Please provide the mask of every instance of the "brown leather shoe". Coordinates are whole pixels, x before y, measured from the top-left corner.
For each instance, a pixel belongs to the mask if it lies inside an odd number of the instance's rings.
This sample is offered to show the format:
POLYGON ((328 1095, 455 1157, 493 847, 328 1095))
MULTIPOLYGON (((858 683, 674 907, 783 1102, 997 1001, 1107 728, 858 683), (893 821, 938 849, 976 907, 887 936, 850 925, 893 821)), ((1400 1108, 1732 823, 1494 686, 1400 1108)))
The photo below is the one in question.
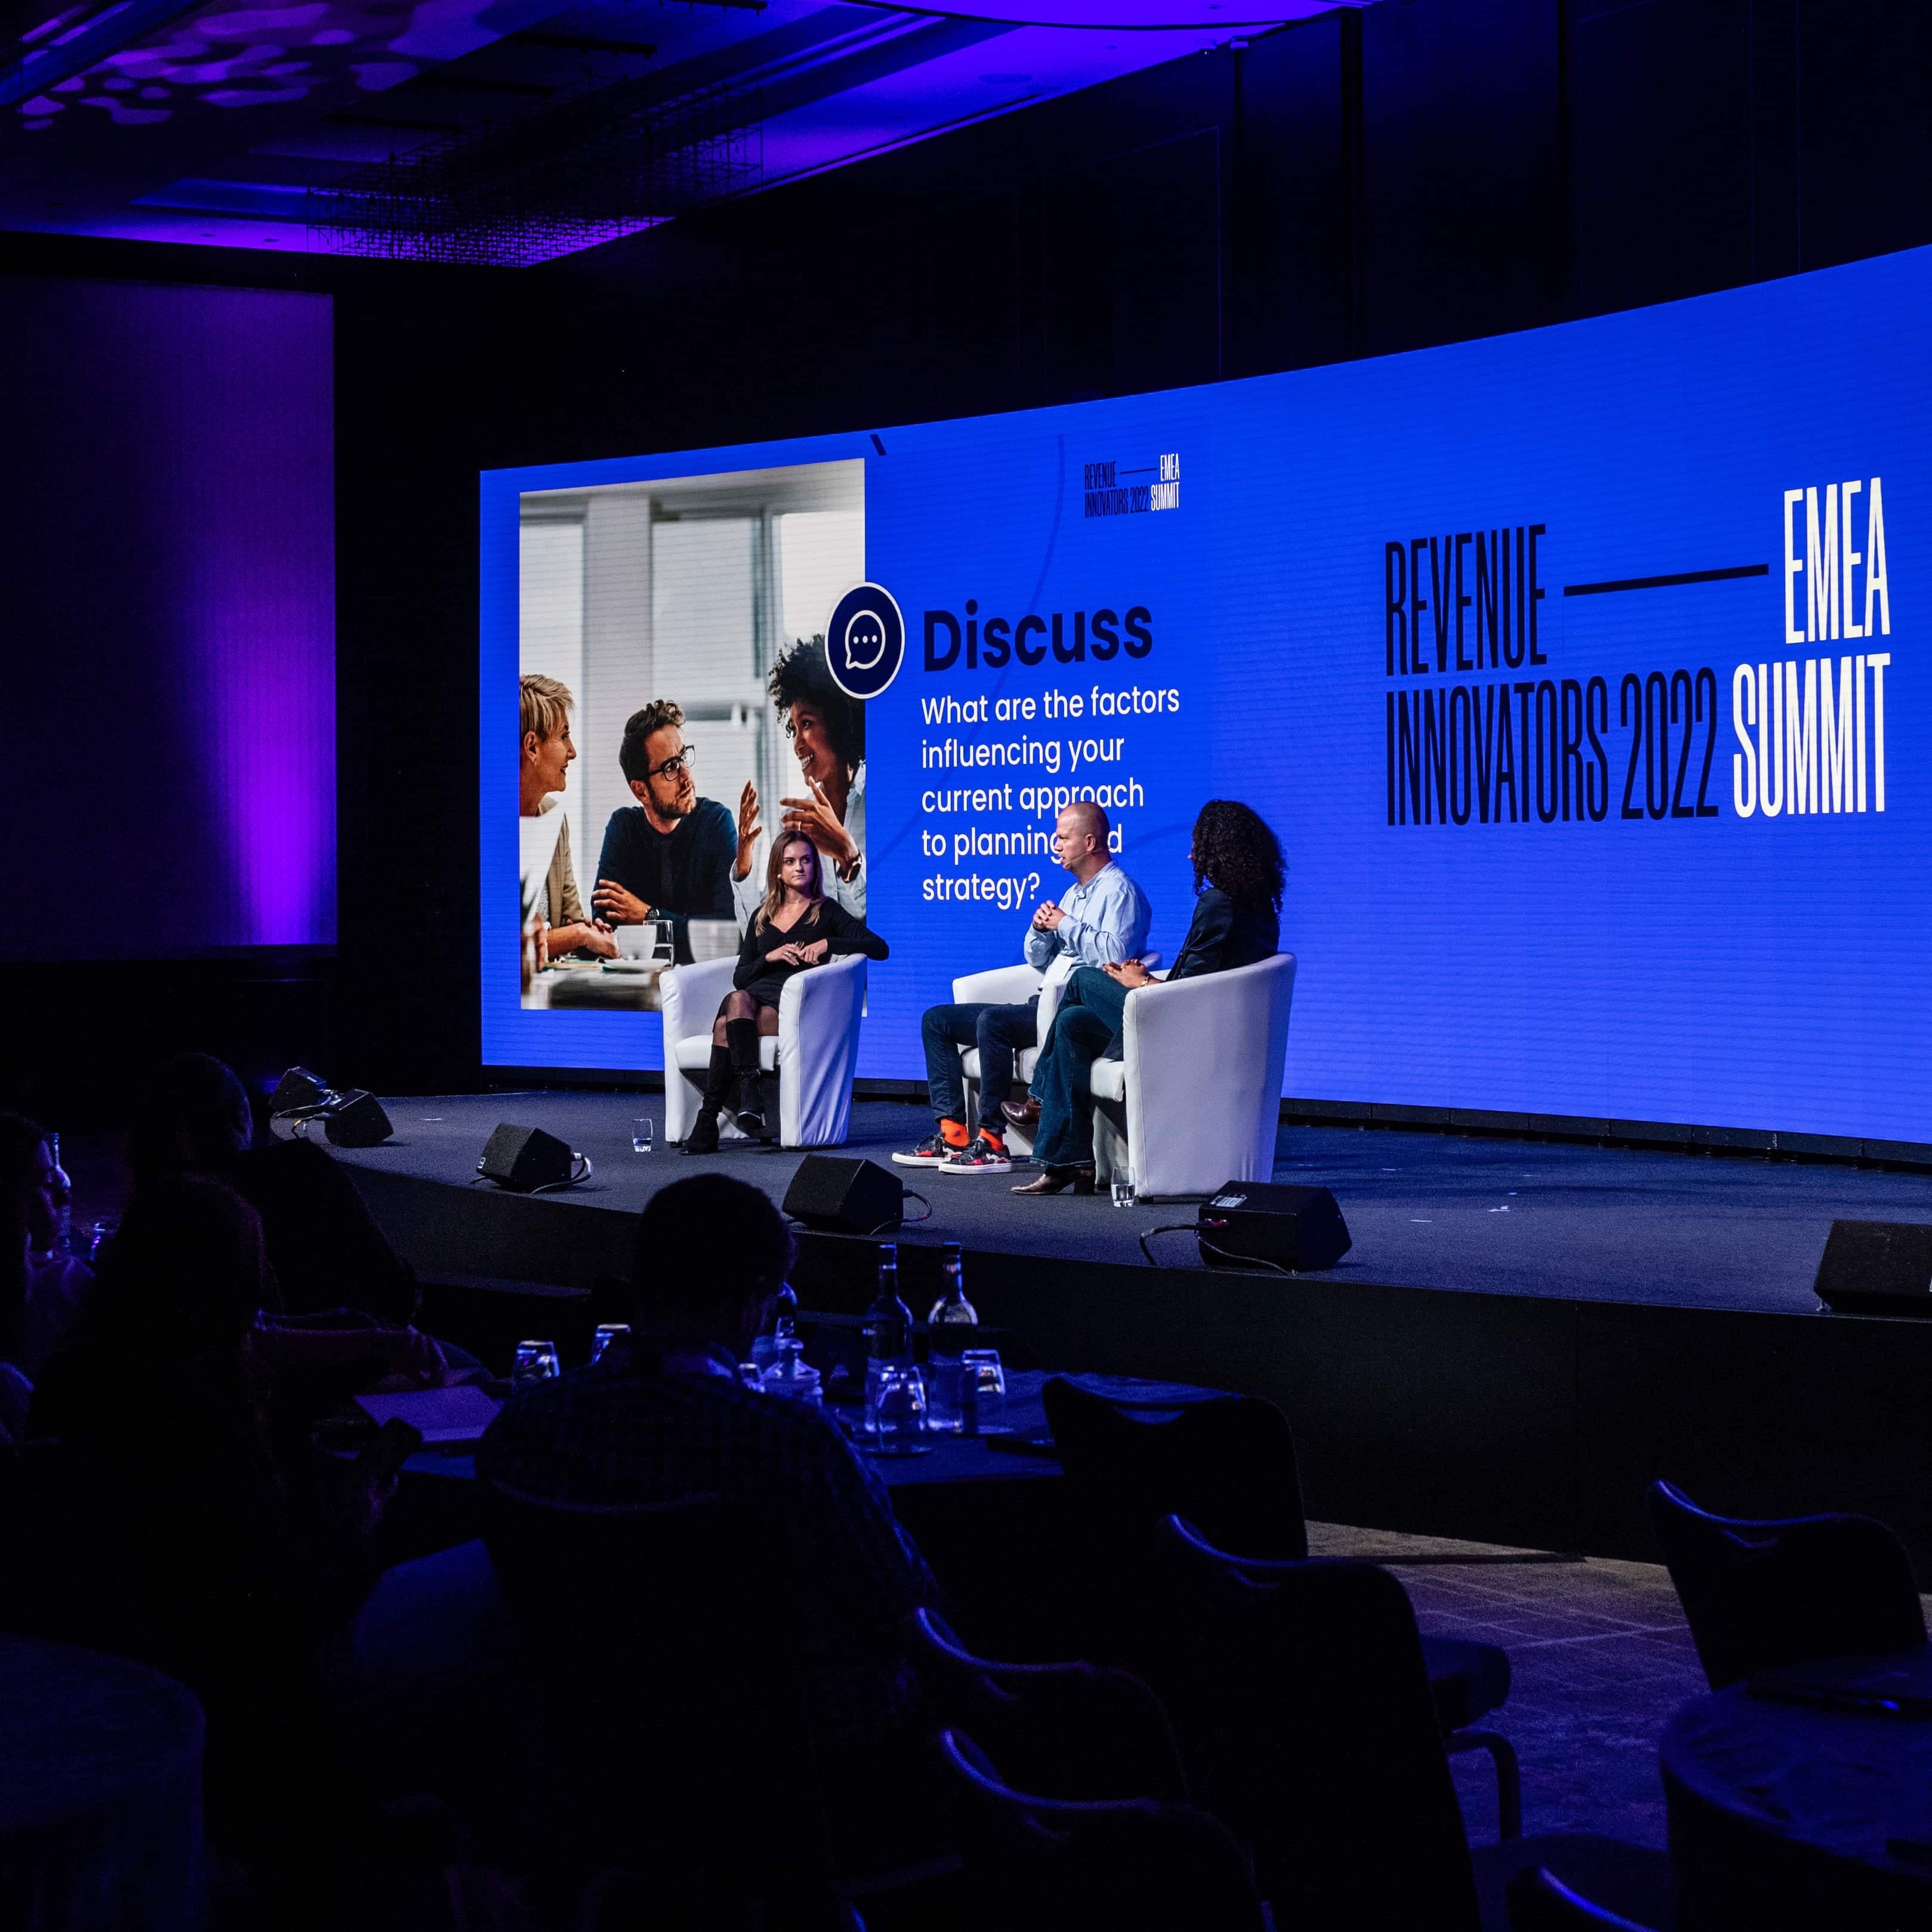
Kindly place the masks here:
POLYGON ((1058 1195, 1070 1188, 1076 1196, 1091 1196, 1095 1190, 1095 1170, 1090 1167, 1068 1166, 1044 1168, 1031 1182, 1013 1186, 1010 1191, 1017 1195, 1042 1197, 1058 1195))
POLYGON ((1040 1118, 1041 1110, 1040 1102, 1030 1096, 1023 1103, 1016 1103, 1010 1101, 1001 1103, 1001 1112, 1007 1120, 1016 1126, 1029 1129, 1036 1125, 1040 1118))

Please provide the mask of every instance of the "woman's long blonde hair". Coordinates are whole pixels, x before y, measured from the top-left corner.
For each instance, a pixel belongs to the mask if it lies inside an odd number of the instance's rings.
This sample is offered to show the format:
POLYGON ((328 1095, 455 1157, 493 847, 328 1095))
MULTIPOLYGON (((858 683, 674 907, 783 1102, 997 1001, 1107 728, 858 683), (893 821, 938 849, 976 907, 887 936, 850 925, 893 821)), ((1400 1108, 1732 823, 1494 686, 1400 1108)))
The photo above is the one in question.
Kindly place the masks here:
POLYGON ((782 869, 785 854, 794 844, 804 844, 812 853, 813 866, 812 884, 808 896, 815 904, 824 898, 822 860, 815 844, 801 831, 782 833, 774 841, 768 859, 766 893, 752 924, 754 934, 765 928, 784 904, 785 891, 782 869))

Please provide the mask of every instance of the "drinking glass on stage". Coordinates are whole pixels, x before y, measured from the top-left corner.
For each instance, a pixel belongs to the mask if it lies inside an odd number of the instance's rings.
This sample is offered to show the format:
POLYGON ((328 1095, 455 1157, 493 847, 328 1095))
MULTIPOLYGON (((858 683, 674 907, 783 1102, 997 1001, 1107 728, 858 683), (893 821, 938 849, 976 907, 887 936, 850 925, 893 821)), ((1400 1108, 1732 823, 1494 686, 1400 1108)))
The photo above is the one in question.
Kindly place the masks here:
POLYGON ((1117 1208, 1130 1208, 1135 1206, 1136 1198, 1134 1180, 1130 1169, 1117 1169, 1112 1176, 1111 1189, 1112 1205, 1117 1208))
POLYGON ((550 1340, 533 1340, 520 1342, 517 1348, 512 1376, 513 1387, 520 1388, 556 1378, 560 1375, 560 1364, 556 1343, 550 1340))
POLYGON ((654 1151, 654 1120, 648 1116, 635 1119, 633 1124, 632 1144, 634 1154, 647 1155, 654 1151))

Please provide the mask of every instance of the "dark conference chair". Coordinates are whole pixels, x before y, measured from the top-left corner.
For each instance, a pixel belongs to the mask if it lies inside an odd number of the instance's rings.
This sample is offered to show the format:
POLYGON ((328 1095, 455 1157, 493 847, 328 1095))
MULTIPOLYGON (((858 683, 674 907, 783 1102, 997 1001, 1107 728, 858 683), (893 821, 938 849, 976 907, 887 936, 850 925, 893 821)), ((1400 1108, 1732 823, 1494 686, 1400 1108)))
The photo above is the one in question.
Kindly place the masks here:
POLYGON ((1766 1669, 1839 1657, 1888 1654, 1924 1646, 1928 1634, 1910 1560, 1900 1540, 1886 1526, 1870 1517, 1836 1514, 1782 1520, 1729 1520, 1703 1510, 1671 1483, 1658 1480, 1648 1492, 1651 1519, 1712 1688, 1718 1690, 1766 1669))
POLYGON ((485 1540, 517 1634, 520 1657, 506 1691, 506 1763, 521 1784, 547 1882, 572 1898, 597 1874, 622 1868, 647 1875, 659 1895, 699 1913, 757 1899, 782 1886, 829 1892, 828 1825, 818 1800, 823 1786, 796 1675, 788 1668, 782 1612, 754 1577, 756 1540, 718 1497, 703 1494, 662 1504, 603 1507, 560 1504, 492 1484, 484 1490, 485 1540))
POLYGON ((1010 1787, 968 1736, 950 1728, 940 1732, 937 1748, 962 1817, 971 1923, 988 1932, 1265 1932, 1267 1924, 1242 1850, 1223 1824, 1192 1806, 1145 1798, 1080 1802, 1050 1798, 1010 1787))
POLYGON ((1520 1873, 1508 1891, 1510 1932, 1660 1932, 1660 1928, 1647 1926, 1596 1904, 1544 1868, 1520 1873))
POLYGON ((926 1700, 940 1723, 974 1736, 1026 1790, 1051 1798, 1093 1800, 1136 1798, 1181 1803, 1189 1798, 1179 1750, 1167 1714, 1153 1690, 1126 1671, 1081 1661, 1006 1664, 970 1653, 936 1612, 922 1607, 908 1620, 910 1649, 920 1669, 926 1700))
MULTIPOLYGON (((1308 1557, 1306 1526, 1292 1430, 1279 1408, 1259 1399, 1232 1396, 1196 1402, 1150 1419, 1056 1376, 1044 1385, 1043 1404, 1069 1483, 1077 1490, 1103 1572, 1136 1562, 1158 1523, 1169 1514, 1186 1519, 1212 1547, 1242 1559, 1300 1562, 1308 1557)), ((1478 1720, 1506 1701, 1511 1680, 1508 1653, 1499 1646, 1452 1638, 1424 1637, 1422 1641, 1440 1728, 1452 1751, 1484 1750, 1496 1763, 1501 1836, 1520 1834, 1520 1772, 1514 1748, 1497 1733, 1474 1729, 1478 1720)), ((1116 1601, 1131 1595, 1118 1573, 1109 1582, 1116 1601)), ((1112 1637, 1131 1657, 1132 1634, 1116 1631, 1112 1637)))
POLYGON ((1196 1791, 1253 1852, 1257 1885, 1280 1925, 1321 1926, 1327 1932, 1375 1932, 1425 1925, 1436 1932, 1500 1932, 1508 1923, 1506 1892, 1519 1872, 1547 1866, 1582 1896, 1605 1900, 1641 1925, 1666 1928, 1672 1922, 1669 1861, 1663 1854, 1588 1834, 1544 1835, 1470 1850, 1438 1726, 1414 1614, 1400 1582, 1384 1570, 1346 1561, 1250 1565, 1220 1556, 1172 1517, 1160 1532, 1159 1588, 1173 1652, 1170 1707, 1184 1735, 1208 1738, 1212 1760, 1198 1768, 1196 1791))

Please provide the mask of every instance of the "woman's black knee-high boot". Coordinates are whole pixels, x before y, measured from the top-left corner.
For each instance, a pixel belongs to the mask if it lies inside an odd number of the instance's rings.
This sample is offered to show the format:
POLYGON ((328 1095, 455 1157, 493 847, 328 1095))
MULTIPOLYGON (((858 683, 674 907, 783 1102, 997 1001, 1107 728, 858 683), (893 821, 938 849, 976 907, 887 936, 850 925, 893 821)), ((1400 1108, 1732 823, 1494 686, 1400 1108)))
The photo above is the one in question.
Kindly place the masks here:
POLYGON ((764 1125, 760 1087, 759 1035, 755 1020, 733 1018, 726 1022, 729 1054, 734 1072, 735 1097, 730 1105, 740 1129, 748 1133, 761 1133, 764 1125))
POLYGON ((729 1096, 733 1076, 732 1059, 728 1048, 712 1045, 704 1099, 700 1108, 683 1143, 683 1151, 688 1154, 712 1154, 718 1150, 718 1113, 729 1096))

